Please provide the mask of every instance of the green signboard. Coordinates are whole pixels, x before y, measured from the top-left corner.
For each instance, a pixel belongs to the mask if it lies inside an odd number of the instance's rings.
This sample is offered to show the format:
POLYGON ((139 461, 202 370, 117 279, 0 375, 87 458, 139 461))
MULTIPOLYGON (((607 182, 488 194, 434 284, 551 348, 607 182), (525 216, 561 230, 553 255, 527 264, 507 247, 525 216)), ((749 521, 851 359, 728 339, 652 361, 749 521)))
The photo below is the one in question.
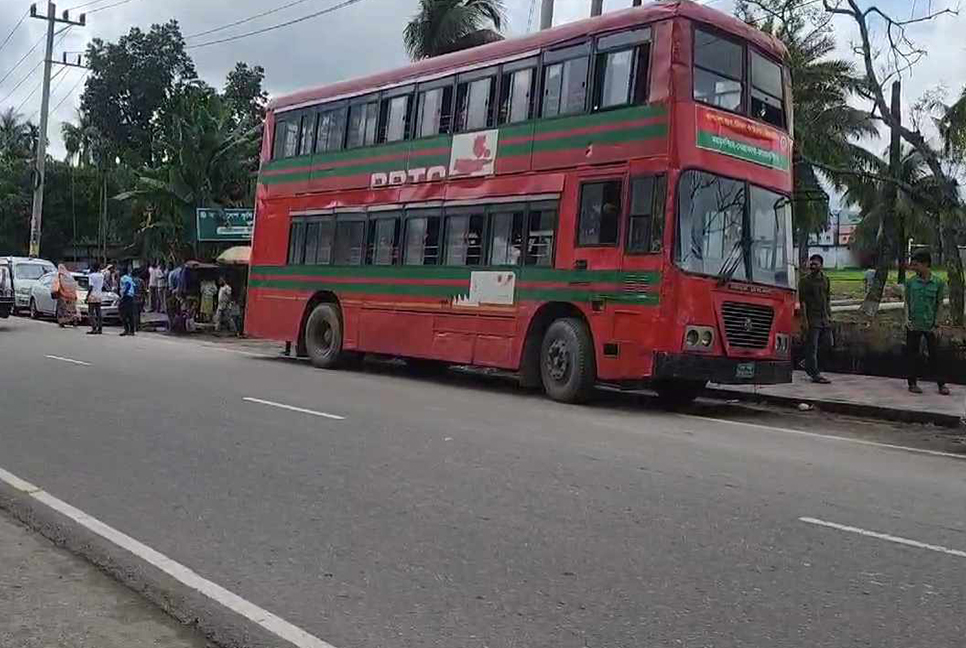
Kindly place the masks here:
POLYGON ((197 211, 196 236, 198 241, 219 242, 242 241, 251 242, 254 224, 254 211, 250 209, 236 209, 200 208, 197 211))

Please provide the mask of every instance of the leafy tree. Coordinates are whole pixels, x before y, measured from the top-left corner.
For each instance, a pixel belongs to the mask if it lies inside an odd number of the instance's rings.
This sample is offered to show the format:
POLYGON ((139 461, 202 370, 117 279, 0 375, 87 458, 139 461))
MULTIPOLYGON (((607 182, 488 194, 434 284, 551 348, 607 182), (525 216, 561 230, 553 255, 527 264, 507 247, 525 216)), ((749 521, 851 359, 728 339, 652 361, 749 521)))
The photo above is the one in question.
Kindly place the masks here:
POLYGON ((504 0, 420 0, 419 10, 407 25, 403 35, 406 49, 413 60, 428 58, 460 50, 501 39, 499 32, 505 27, 506 17, 504 0), (490 30, 491 25, 496 31, 490 30))
POLYGON ((234 69, 228 74, 223 95, 230 109, 235 123, 253 127, 263 122, 269 94, 263 88, 263 83, 265 72, 262 66, 249 67, 247 63, 237 62, 234 69))
POLYGON ((169 23, 152 25, 148 33, 134 27, 114 44, 95 38, 86 50, 90 72, 81 101, 81 110, 89 116, 91 125, 101 133, 110 151, 108 158, 119 157, 130 166, 139 167, 144 164, 153 164, 156 156, 155 140, 158 134, 157 116, 170 100, 178 84, 196 77, 194 64, 185 50, 185 43, 178 22, 172 19, 169 23))
POLYGON ((29 122, 22 119, 21 115, 12 108, 0 112, 0 157, 27 159, 33 155, 33 147, 38 132, 35 126, 29 122))
POLYGON ((140 217, 138 234, 143 240, 145 253, 151 255, 181 254, 192 228, 196 208, 217 205, 228 207, 250 205, 252 200, 252 177, 257 168, 257 157, 248 156, 258 138, 258 131, 236 123, 231 102, 204 83, 195 80, 178 87, 166 109, 159 115, 159 164, 139 172, 135 188, 117 195, 118 200, 132 202, 140 217))

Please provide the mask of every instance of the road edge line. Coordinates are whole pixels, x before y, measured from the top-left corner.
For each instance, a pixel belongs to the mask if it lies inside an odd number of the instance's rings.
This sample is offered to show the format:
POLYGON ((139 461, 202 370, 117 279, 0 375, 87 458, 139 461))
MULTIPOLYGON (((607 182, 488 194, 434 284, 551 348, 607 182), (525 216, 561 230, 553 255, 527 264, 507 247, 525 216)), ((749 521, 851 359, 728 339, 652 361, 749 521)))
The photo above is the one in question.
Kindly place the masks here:
POLYGON ((798 517, 799 521, 808 524, 823 527, 890 542, 897 544, 954 556, 961 558, 966 558, 966 551, 960 550, 884 533, 809 517, 798 517))
POLYGON ((278 647, 280 639, 298 648, 336 648, 330 644, 196 573, 189 568, 6 470, 0 467, 0 508, 52 542, 87 560, 107 574, 146 598, 182 624, 198 627, 210 641, 227 648, 256 647, 261 648, 278 647))

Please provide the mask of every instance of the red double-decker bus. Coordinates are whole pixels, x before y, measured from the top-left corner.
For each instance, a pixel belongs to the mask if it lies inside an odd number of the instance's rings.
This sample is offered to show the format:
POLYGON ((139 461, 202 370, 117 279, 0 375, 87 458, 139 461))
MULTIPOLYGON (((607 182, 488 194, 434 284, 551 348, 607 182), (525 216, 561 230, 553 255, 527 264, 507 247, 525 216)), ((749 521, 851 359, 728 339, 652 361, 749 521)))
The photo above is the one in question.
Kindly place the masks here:
POLYGON ((777 40, 723 13, 689 2, 666 2, 611 13, 530 35, 423 61, 398 70, 275 99, 267 114, 259 180, 246 327, 251 335, 292 343, 318 367, 331 368, 363 353, 395 355, 420 363, 475 365, 518 371, 524 385, 541 386, 554 400, 580 401, 598 384, 649 385, 676 402, 692 398, 708 382, 765 384, 791 381, 790 344, 794 305, 791 235, 791 95, 783 48, 777 40))

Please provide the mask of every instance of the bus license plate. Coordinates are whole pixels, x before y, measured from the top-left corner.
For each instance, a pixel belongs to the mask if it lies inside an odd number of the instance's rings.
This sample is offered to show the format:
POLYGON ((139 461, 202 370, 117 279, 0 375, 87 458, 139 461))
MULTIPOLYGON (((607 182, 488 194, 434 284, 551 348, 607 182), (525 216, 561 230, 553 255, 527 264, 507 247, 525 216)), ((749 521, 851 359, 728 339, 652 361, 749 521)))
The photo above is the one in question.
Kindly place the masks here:
POLYGON ((755 362, 750 362, 748 363, 739 363, 736 368, 736 377, 740 379, 752 379, 755 375, 755 362))

